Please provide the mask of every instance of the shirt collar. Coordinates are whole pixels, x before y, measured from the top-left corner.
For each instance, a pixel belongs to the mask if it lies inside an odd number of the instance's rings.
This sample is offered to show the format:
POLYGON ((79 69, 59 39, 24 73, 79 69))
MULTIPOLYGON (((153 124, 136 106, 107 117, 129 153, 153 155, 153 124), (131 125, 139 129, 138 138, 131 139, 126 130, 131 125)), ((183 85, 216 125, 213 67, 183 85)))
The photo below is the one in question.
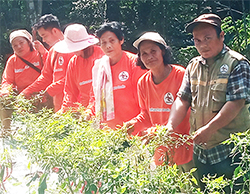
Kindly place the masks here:
MULTIPOLYGON (((220 53, 216 56, 214 57, 214 61, 215 61, 224 56, 226 52, 228 52, 229 49, 224 43, 223 48, 220 53)), ((199 58, 201 64, 206 65, 206 59, 201 56, 200 59, 199 58)))

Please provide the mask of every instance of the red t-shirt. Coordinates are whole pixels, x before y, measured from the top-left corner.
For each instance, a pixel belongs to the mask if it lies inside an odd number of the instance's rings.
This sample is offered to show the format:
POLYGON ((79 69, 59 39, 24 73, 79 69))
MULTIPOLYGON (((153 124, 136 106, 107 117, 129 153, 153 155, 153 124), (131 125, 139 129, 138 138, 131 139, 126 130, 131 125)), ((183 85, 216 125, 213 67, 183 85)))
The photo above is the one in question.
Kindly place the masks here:
MULTIPOLYGON (((104 121, 108 126, 115 129, 117 125, 123 125, 123 123, 131 119, 139 114, 140 110, 138 101, 137 88, 137 84, 138 80, 146 71, 137 66, 136 65, 137 56, 136 55, 126 51, 123 51, 123 55, 119 62, 111 67, 112 78, 113 86, 114 110, 115 114, 115 119, 108 121, 104 121)), ((92 96, 90 102, 90 106, 94 112, 94 96, 92 91, 92 96)))
MULTIPOLYGON (((1 93, 4 94, 8 94, 8 88, 11 84, 15 89, 17 89, 18 93, 22 92, 26 87, 33 83, 40 74, 37 71, 30 67, 25 63, 15 54, 14 54, 10 56, 10 57, 7 61, 2 77, 2 83, 1 93)), ((41 60, 39 53, 35 50, 34 50, 26 57, 24 59, 32 63, 32 64, 40 69, 42 69, 41 60)))
POLYGON ((66 111, 69 107, 73 108, 73 107, 77 108, 78 106, 76 102, 80 103, 82 106, 87 107, 89 103, 90 92, 92 85, 92 68, 96 59, 101 58, 104 54, 100 47, 98 46, 94 46, 94 52, 90 57, 86 59, 79 56, 76 56, 72 57, 69 63, 66 76, 66 80, 64 90, 64 96, 63 103, 61 109, 62 111, 66 111))
POLYGON ((33 84, 32 84, 22 92, 25 96, 29 96, 33 94, 34 92, 38 92, 42 90, 46 90, 49 94, 49 95, 53 96, 54 108, 55 112, 59 110, 61 106, 63 98, 63 91, 65 82, 65 78, 69 60, 70 60, 74 53, 68 53, 64 54, 56 52, 53 47, 49 50, 47 57, 44 67, 41 74, 33 84))
MULTIPOLYGON (((183 67, 176 65, 172 65, 172 70, 168 77, 163 81, 159 84, 156 85, 153 81, 152 75, 151 71, 149 71, 141 77, 138 83, 138 89, 139 101, 141 112, 137 117, 132 120, 136 122, 134 126, 135 130, 133 134, 134 135, 147 128, 157 125, 162 125, 167 124, 171 108, 173 103, 177 96, 177 93, 182 82, 185 71, 183 67)), ((188 163, 192 158, 192 146, 184 145, 173 151, 175 152, 173 160, 177 165, 188 163)), ((183 134, 189 134, 190 126, 189 122, 189 118, 190 110, 182 122, 175 130, 176 133, 183 134)))

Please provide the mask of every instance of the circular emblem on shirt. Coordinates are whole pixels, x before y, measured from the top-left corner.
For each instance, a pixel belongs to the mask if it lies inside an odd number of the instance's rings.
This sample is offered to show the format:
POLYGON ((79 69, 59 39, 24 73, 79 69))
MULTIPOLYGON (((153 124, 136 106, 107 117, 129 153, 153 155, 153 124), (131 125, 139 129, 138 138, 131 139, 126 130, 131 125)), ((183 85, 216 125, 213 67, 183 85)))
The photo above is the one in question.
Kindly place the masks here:
POLYGON ((172 105, 174 101, 174 97, 173 97, 172 93, 169 92, 165 94, 164 97, 164 102, 168 105, 172 105))
POLYGON ((123 71, 118 75, 120 76, 118 76, 120 81, 124 81, 128 80, 129 76, 128 72, 124 71, 123 71))
POLYGON ((220 68, 220 72, 223 74, 227 73, 229 68, 230 67, 226 64, 223 64, 220 68))
POLYGON ((61 55, 58 59, 58 63, 59 65, 63 65, 64 61, 64 59, 61 55))

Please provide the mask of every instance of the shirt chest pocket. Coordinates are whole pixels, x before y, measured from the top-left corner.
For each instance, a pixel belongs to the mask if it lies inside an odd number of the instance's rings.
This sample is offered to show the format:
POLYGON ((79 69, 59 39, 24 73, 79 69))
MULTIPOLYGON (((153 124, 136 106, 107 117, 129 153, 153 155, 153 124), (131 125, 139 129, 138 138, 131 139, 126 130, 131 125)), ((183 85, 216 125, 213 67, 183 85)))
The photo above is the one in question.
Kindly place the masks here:
POLYGON ((211 89, 211 93, 212 97, 211 95, 212 105, 212 112, 214 112, 215 113, 220 111, 220 110, 226 102, 226 94, 227 84, 221 83, 216 84, 212 85, 211 89))

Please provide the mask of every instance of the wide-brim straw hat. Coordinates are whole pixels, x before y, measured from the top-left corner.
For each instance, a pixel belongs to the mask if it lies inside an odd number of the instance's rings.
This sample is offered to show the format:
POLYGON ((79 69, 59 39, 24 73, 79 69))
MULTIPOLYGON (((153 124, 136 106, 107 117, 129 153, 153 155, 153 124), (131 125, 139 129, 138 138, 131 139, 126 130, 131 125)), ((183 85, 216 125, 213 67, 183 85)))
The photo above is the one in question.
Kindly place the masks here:
POLYGON ((86 29, 83 25, 79 24, 72 24, 66 27, 64 35, 64 40, 59 41, 59 42, 54 45, 54 50, 60 53, 70 53, 82 50, 90 46, 98 43, 99 41, 95 36, 91 35, 88 34, 86 29))

